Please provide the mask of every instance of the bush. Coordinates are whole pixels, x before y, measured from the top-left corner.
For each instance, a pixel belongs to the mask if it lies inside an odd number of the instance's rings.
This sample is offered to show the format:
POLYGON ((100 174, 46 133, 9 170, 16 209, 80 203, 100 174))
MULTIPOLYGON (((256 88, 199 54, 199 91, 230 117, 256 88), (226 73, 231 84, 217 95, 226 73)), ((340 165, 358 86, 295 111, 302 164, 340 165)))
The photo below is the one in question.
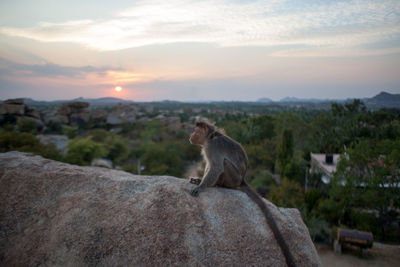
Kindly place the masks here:
POLYGON ((331 230, 329 226, 329 223, 321 217, 318 217, 307 212, 302 212, 302 217, 304 222, 309 230, 310 236, 313 242, 329 243, 331 238, 331 230))
POLYGON ((77 136, 78 132, 78 127, 64 126, 62 131, 64 135, 66 135, 71 139, 75 138, 77 136))
POLYGON ((29 133, 21 133, 10 132, 6 133, 0 134, 0 152, 17 151, 25 152, 29 152, 40 155, 44 157, 56 160, 61 160, 62 158, 60 151, 57 150, 55 144, 47 144, 45 145, 40 142, 33 134, 29 133))
POLYGON ((304 202, 303 190, 299 184, 284 177, 281 182, 280 186, 275 186, 275 185, 271 187, 271 195, 270 200, 278 206, 290 208, 300 208, 304 202))
POLYGON ((272 175, 267 171, 263 170, 264 171, 258 171, 255 175, 253 179, 251 180, 250 185, 257 190, 257 191, 260 195, 265 196, 269 194, 270 189, 269 189, 271 185, 275 185, 277 183, 276 182, 272 175))
POLYGON ((22 118, 17 121, 17 127, 19 131, 19 132, 23 132, 35 134, 37 133, 37 124, 35 121, 28 119, 22 118))
POLYGON ((93 159, 96 158, 103 157, 106 153, 105 149, 100 145, 95 142, 89 137, 83 139, 81 138, 77 138, 73 140, 69 141, 68 146, 69 149, 66 156, 65 160, 70 163, 80 165, 90 165, 93 159))
POLYGON ((47 124, 46 128, 45 133, 60 134, 62 134, 63 130, 62 125, 58 122, 51 121, 47 124))
POLYGON ((141 158, 142 165, 146 167, 143 171, 143 174, 158 175, 170 175, 178 177, 182 176, 184 171, 183 160, 185 156, 185 152, 182 144, 178 142, 169 141, 167 142, 157 144, 153 143, 149 143, 145 145, 144 149, 144 153, 141 158))

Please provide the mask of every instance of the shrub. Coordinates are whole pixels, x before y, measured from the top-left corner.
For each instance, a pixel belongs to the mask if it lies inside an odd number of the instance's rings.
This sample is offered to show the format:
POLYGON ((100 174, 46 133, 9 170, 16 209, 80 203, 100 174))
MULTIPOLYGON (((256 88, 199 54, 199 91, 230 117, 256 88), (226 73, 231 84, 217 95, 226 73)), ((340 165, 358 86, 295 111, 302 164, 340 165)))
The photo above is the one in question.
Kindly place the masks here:
POLYGON ((100 145, 95 142, 89 137, 83 139, 81 138, 77 138, 73 140, 69 141, 68 146, 69 149, 66 156, 65 160, 70 163, 80 165, 89 165, 94 158, 103 157, 106 153, 105 149, 100 145))

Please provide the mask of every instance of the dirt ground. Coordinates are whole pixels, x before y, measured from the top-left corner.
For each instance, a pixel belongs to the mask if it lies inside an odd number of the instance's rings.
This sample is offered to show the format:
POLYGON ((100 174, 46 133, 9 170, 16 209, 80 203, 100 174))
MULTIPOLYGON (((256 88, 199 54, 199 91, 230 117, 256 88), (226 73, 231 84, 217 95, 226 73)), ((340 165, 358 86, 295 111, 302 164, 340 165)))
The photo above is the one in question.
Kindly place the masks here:
POLYGON ((317 245, 317 250, 323 267, 332 267, 336 266, 343 267, 352 267, 354 266, 361 267, 365 266, 370 267, 378 267, 387 266, 400 267, 400 245, 388 245, 380 243, 374 243, 373 247, 364 251, 362 256, 358 250, 353 250, 348 248, 344 249, 341 255, 337 254, 333 251, 332 247, 327 245, 317 245))

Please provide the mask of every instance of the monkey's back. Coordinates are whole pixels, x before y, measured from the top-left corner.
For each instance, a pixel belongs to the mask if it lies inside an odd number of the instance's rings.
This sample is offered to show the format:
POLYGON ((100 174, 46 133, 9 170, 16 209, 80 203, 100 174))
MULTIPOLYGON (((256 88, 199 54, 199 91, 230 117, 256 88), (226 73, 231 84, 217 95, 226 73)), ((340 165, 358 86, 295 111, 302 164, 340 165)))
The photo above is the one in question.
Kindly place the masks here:
POLYGON ((210 140, 210 148, 212 147, 215 152, 220 153, 222 157, 223 157, 229 161, 237 168, 240 173, 244 176, 247 170, 248 164, 248 158, 246 153, 241 144, 229 137, 222 134, 215 137, 210 140))

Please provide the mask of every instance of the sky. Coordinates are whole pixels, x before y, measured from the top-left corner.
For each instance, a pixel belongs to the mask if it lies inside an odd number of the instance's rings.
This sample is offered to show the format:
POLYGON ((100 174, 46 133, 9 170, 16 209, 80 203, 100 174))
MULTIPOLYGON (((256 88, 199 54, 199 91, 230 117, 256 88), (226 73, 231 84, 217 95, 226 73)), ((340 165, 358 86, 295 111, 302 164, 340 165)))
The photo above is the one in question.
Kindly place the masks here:
POLYGON ((400 94, 400 0, 365 1, 361 0, 323 0, 270 0, 266 1, 246 0, 143 0, 137 1, 111 0, 0 0, 0 99, 26 97, 38 100, 61 100, 82 97, 86 98, 115 97, 138 101, 176 100, 181 101, 255 101, 260 98, 280 99, 285 97, 337 99, 372 97, 382 91, 400 94), (116 86, 122 87, 121 91, 114 90, 116 86))

